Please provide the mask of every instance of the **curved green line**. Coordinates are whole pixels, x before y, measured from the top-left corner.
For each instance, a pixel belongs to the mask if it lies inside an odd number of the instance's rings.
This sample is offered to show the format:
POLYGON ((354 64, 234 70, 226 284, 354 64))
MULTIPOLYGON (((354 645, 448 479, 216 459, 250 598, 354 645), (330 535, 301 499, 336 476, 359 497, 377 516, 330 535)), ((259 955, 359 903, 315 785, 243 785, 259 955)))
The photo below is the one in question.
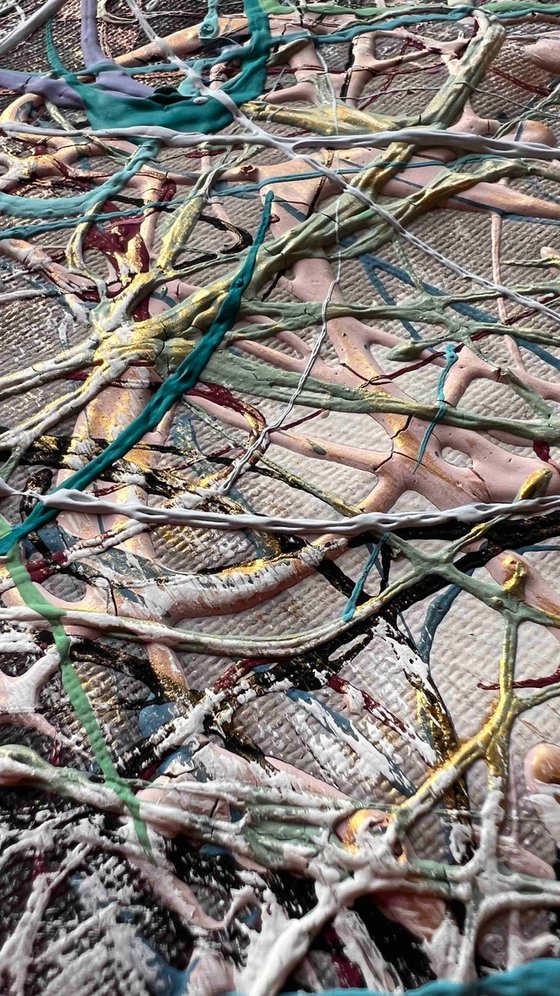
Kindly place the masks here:
MULTIPOLYGON (((9 573, 24 603, 49 623, 59 655, 63 686, 86 734, 96 760, 108 784, 112 787, 131 814, 137 837, 146 854, 151 857, 152 851, 146 826, 139 813, 139 803, 126 781, 118 774, 105 741, 97 718, 75 668, 70 659, 71 642, 62 622, 65 614, 63 609, 53 605, 46 599, 39 587, 34 584, 26 567, 21 560, 16 547, 12 547, 6 562, 9 573)), ((0 532, 9 531, 9 523, 0 515, 0 532)))
MULTIPOLYGON (((209 330, 180 364, 175 372, 163 383, 150 400, 141 414, 130 423, 111 444, 85 466, 65 480, 61 488, 82 490, 94 481, 117 460, 123 458, 139 441, 146 433, 155 429, 163 417, 185 392, 194 387, 200 378, 208 362, 226 334, 233 326, 237 318, 243 295, 251 281, 259 249, 264 240, 270 219, 273 195, 270 191, 265 198, 263 214, 255 239, 229 289, 209 330)), ((0 538, 0 555, 7 555, 19 540, 56 518, 57 510, 45 507, 40 501, 25 521, 0 538)))

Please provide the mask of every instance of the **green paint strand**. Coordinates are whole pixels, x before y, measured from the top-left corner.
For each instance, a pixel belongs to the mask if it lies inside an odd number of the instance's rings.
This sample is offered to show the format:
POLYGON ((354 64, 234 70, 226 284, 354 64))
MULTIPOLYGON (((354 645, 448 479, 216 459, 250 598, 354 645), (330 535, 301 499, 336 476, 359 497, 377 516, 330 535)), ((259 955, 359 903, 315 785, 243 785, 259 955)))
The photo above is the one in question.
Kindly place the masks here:
MULTIPOLYGON (((259 249, 264 240, 270 219, 273 195, 270 191, 265 198, 263 214, 255 239, 229 289, 209 330, 183 361, 172 375, 165 381, 150 400, 141 414, 106 448, 95 458, 65 481, 61 487, 82 490, 102 475, 115 461, 124 457, 146 433, 155 429, 163 417, 185 392, 193 388, 199 380, 210 359, 226 334, 235 324, 243 295, 251 281, 259 249)), ((0 555, 6 555, 19 540, 56 518, 57 510, 46 508, 40 501, 25 521, 0 538, 0 555)))
MULTIPOLYGON (((120 777, 115 767, 96 717, 79 677, 70 659, 71 642, 62 622, 64 610, 52 605, 33 582, 15 547, 8 554, 6 563, 11 577, 22 599, 26 605, 45 619, 51 627, 55 644, 59 654, 63 686, 87 736, 97 762, 107 781, 130 811, 139 842, 148 856, 152 853, 147 828, 140 816, 138 801, 124 779, 120 777)), ((0 528, 4 534, 9 530, 9 523, 0 515, 0 528)))
MULTIPOLYGON (((178 132, 201 132, 214 135, 232 122, 232 114, 219 100, 209 97, 202 102, 194 103, 195 93, 184 94, 172 87, 158 88, 151 97, 136 97, 105 90, 95 83, 81 83, 75 74, 67 72, 58 59, 51 37, 47 36, 48 57, 53 67, 81 97, 91 126, 95 128, 116 127, 135 127, 141 137, 143 127, 153 125, 170 128, 178 132)), ((250 36, 250 42, 235 54, 242 62, 241 70, 234 79, 225 83, 222 88, 238 106, 261 96, 266 80, 266 64, 274 41, 271 35, 267 16, 259 0, 246 0, 244 5, 250 36)))

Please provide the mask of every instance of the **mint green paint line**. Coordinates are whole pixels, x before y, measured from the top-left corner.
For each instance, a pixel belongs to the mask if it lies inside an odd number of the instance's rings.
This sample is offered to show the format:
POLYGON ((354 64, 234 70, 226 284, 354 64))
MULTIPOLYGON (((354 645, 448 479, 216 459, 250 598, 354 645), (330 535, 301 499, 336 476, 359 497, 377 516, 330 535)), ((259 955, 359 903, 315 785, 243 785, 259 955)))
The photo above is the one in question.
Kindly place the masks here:
POLYGON ((428 443, 435 428, 445 414, 447 408, 447 404, 445 400, 445 385, 447 377, 452 367, 458 359, 454 345, 450 344, 445 345, 446 364, 441 372, 438 380, 437 393, 437 397, 439 404, 439 408, 435 417, 424 433, 419 450, 415 470, 420 466, 428 443))
POLYGON ((160 144, 153 141, 145 141, 123 168, 98 187, 88 192, 70 197, 54 198, 33 198, 11 195, 0 191, 0 213, 12 217, 27 217, 45 219, 52 219, 79 215, 88 210, 101 200, 113 199, 125 187, 128 182, 142 167, 146 163, 156 157, 160 144))
POLYGON ((389 540, 389 533, 384 533, 369 555, 362 573, 356 582, 352 592, 347 602, 342 614, 342 619, 345 623, 351 621, 355 613, 358 599, 362 593, 368 577, 377 559, 383 543, 389 540))
POLYGON ((70 701, 85 731, 97 762, 103 773, 106 781, 119 797, 130 812, 137 838, 147 857, 154 861, 152 849, 146 825, 140 815, 140 808, 137 798, 124 779, 119 776, 109 752, 96 716, 76 670, 69 659, 61 663, 61 669, 63 685, 70 701))
MULTIPOLYGON (((87 84, 79 81, 75 74, 67 72, 59 59, 52 41, 52 31, 47 24, 47 52, 50 63, 57 74, 66 80, 82 99, 90 125, 96 128, 115 127, 136 127, 140 137, 142 127, 150 125, 171 128, 178 132, 196 131, 214 135, 232 122, 231 112, 218 100, 210 97, 201 103, 194 103, 194 95, 181 93, 174 87, 158 88, 151 97, 138 97, 106 91, 95 82, 87 84)), ((241 69, 234 79, 225 83, 222 88, 238 106, 260 96, 265 88, 267 59, 275 42, 270 32, 268 17, 259 0, 245 0, 244 6, 250 37, 248 44, 236 50, 236 57, 241 61, 241 69)))
MULTIPOLYGON (((142 438, 146 433, 155 429, 163 417, 186 391, 194 387, 200 378, 208 362, 220 344, 224 336, 233 326, 237 318, 243 295, 251 281, 259 249, 264 240, 271 214, 273 195, 271 191, 266 196, 261 222, 254 240, 218 311, 217 315, 207 332, 171 375, 154 394, 140 415, 131 422, 110 445, 84 467, 65 480, 60 487, 82 490, 103 474, 115 461, 124 457, 142 438)), ((7 556, 17 542, 54 519, 58 514, 55 509, 46 508, 40 501, 25 521, 0 538, 0 555, 7 556)))
POLYGON ((527 3, 522 0, 493 0, 494 1, 482 5, 481 9, 488 13, 510 17, 521 17, 532 14, 556 14, 560 13, 560 4, 551 2, 548 0, 541 0, 541 2, 527 3))
MULTIPOLYGON (((28 607, 43 617, 50 625, 57 650, 59 654, 63 686, 86 734, 95 758, 101 769, 108 785, 113 788, 131 814, 138 840, 148 856, 152 858, 152 851, 146 826, 139 814, 139 805, 135 795, 116 770, 94 711, 77 673, 70 659, 70 639, 63 625, 64 611, 47 600, 38 586, 34 584, 15 547, 12 547, 6 562, 9 573, 22 599, 28 607)), ((0 515, 0 531, 5 535, 9 528, 7 521, 0 515)))

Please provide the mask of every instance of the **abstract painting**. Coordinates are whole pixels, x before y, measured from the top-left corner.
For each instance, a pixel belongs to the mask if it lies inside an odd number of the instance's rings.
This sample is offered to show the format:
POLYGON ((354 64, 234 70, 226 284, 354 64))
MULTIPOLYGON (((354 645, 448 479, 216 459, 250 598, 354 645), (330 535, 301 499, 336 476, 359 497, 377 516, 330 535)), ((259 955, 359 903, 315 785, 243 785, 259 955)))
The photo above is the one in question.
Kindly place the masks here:
POLYGON ((560 983, 560 4, 550 0, 385 0, 2 0, 0 16, 0 992, 12 996, 187 996, 417 993, 429 996, 558 996, 560 983))

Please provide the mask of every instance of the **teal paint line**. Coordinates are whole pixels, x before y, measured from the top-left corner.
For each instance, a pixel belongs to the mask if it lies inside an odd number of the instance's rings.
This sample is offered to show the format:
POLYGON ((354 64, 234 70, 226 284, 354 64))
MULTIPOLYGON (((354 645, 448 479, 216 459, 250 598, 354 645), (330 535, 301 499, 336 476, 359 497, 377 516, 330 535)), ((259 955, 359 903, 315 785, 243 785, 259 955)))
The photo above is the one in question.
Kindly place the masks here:
POLYGON ((445 385, 447 377, 453 365, 457 362, 458 358, 454 345, 447 343, 445 346, 446 364, 439 377, 437 391, 437 399, 439 403, 438 413, 427 428, 423 436, 419 450, 415 470, 420 466, 429 440, 435 428, 445 414, 447 407, 447 403, 445 400, 445 385))
POLYGON ((368 577, 372 569, 375 564, 383 543, 388 541, 389 537, 389 533, 384 533, 373 549, 370 553, 362 573, 356 582, 342 614, 342 619, 345 623, 351 621, 355 613, 358 599, 363 590, 368 577))
MULTIPOLYGON (((432 646, 437 629, 451 608, 455 600, 461 593, 462 589, 456 585, 452 585, 442 593, 433 599, 428 608, 420 636, 417 643, 417 649, 422 660, 429 666, 432 646)), ((468 575, 473 573, 469 570, 468 575)))
MULTIPOLYGON (((231 113, 217 100, 210 98, 203 104, 193 104, 194 93, 183 94, 175 88, 159 88, 150 96, 142 97, 106 91, 100 85, 80 83, 76 74, 67 72, 58 57, 53 43, 50 22, 47 22, 46 37, 47 53, 54 71, 65 80, 80 96, 86 109, 90 123, 97 127, 105 127, 125 122, 127 126, 135 124, 139 127, 154 124, 180 131, 202 130, 206 134, 217 132, 231 122, 231 113)), ((267 16, 259 0, 245 0, 244 7, 251 38, 246 46, 235 46, 215 58, 222 63, 227 56, 238 58, 243 67, 234 79, 225 83, 222 88, 238 105, 258 97, 263 90, 266 78, 266 64, 272 48, 276 45, 306 39, 313 40, 316 45, 345 43, 364 33, 382 29, 386 30, 421 21, 457 21, 469 15, 473 8, 469 5, 445 12, 406 14, 365 25, 355 25, 341 32, 315 36, 308 32, 300 32, 275 38, 271 35, 267 16)), ((511 16, 518 17, 541 8, 537 5, 529 6, 511 16)), ((196 65, 202 67, 204 60, 199 60, 196 65)))
MULTIPOLYGON (((309 179, 321 178, 325 175, 318 170, 295 174, 272 177, 263 180, 245 184, 237 187, 228 188, 227 181, 221 181, 216 184, 216 189, 223 196, 237 196, 254 191, 259 191, 262 187, 272 184, 290 182, 309 179)), ((428 160, 422 158, 421 162, 415 161, 408 161, 392 160, 386 163, 387 168, 397 168, 403 170, 416 169, 420 166, 425 167, 442 167, 442 161, 438 159, 428 160)), ((491 156, 487 154, 470 155, 455 159, 453 165, 472 163, 491 159, 495 159, 495 155, 491 156)), ((363 172, 363 167, 337 168, 336 173, 341 176, 354 175, 363 172)), ((537 222, 542 219, 527 219, 523 219, 537 222)), ((299 218, 304 219, 303 213, 299 212, 299 218)))
MULTIPOLYGON (((47 25, 47 54, 53 70, 75 90, 83 101, 89 123, 95 128, 122 126, 137 128, 140 135, 143 126, 153 125, 170 128, 178 132, 201 132, 214 135, 231 123, 232 116, 228 108, 210 95, 203 102, 194 103, 195 94, 183 94, 176 88, 168 87, 156 89, 152 96, 140 97, 108 91, 96 84, 81 83, 74 73, 69 73, 59 60, 52 38, 52 29, 47 25)), ((275 41, 272 37, 267 16, 258 0, 245 0, 244 6, 250 38, 249 43, 236 49, 236 57, 241 63, 241 70, 234 78, 223 85, 222 92, 227 93, 237 106, 259 97, 265 88, 268 56, 275 41)))
POLYGON ((122 190, 133 176, 148 162, 156 158, 160 143, 151 140, 144 142, 123 168, 98 187, 88 192, 70 197, 54 198, 32 198, 7 194, 0 191, 0 213, 10 217, 31 217, 50 219, 83 213, 101 200, 111 200, 122 190))
MULTIPOLYGON (((134 217, 152 210, 164 209, 169 213, 183 206, 191 200, 193 195, 171 201, 148 201, 137 207, 125 208, 117 211, 86 214, 81 214, 76 218, 62 218, 58 220, 40 223, 36 225, 20 225, 0 230, 0 241, 9 238, 30 238, 36 235, 67 228, 73 228, 78 224, 86 223, 91 224, 128 217, 134 217)), ((264 187, 283 182, 287 178, 279 177, 228 190, 225 182, 216 186, 216 191, 222 196, 236 196, 248 189, 256 192, 264 187)), ((302 174, 291 178, 296 180, 323 176, 320 172, 302 174)), ((97 203, 97 195, 102 188, 96 188, 94 199, 97 203)), ((355 173, 360 170, 349 170, 339 172, 355 173)), ((45 200, 41 200, 42 205, 49 203, 45 200)), ((24 198, 18 198, 23 206, 24 198)), ((26 212, 19 210, 20 215, 26 212)))
MULTIPOLYGON (((260 191, 263 187, 288 181, 292 182, 309 179, 321 178, 325 175, 318 170, 295 174, 268 178, 261 181, 257 181, 239 186, 235 187, 228 187, 228 181, 219 181, 215 186, 216 192, 223 196, 243 196, 247 194, 260 191)), ((345 168, 336 170, 339 175, 354 175, 360 173, 361 169, 355 167, 353 168, 345 168)))
MULTIPOLYGON (((294 174, 272 177, 228 189, 227 185, 228 181, 220 181, 216 186, 224 196, 238 194, 242 192, 256 191, 269 184, 291 182, 302 179, 322 178, 325 174, 317 170, 294 174)), ((434 167, 441 168, 443 164, 441 159, 422 159, 402 161, 398 160, 391 160, 384 163, 387 168, 397 168, 403 171, 428 167, 434 167)), ((479 164, 478 163, 497 158, 495 154, 469 154, 455 159, 452 164, 445 164, 450 171, 452 166, 479 164)), ((499 208, 494 207, 490 209, 493 213, 498 211, 505 216, 524 221, 544 224, 549 221, 557 223, 554 219, 542 219, 517 215, 499 208)), ((356 175, 364 171, 364 167, 346 167, 335 170, 339 176, 356 175)), ((452 199, 465 200, 464 195, 454 195, 452 199)), ((421 189, 420 185, 407 181, 411 186, 421 189)), ((299 212, 299 217, 304 218, 303 213, 299 212)), ((560 199, 554 199, 556 204, 560 199)), ((475 206, 480 210, 480 204, 475 206)))
MULTIPOLYGON (((360 262, 367 275, 370 282, 377 291, 384 302, 390 305, 396 305, 397 301, 388 291, 384 282, 377 272, 375 267, 371 263, 371 259, 367 258, 363 258, 360 262)), ((399 321, 401 325, 414 341, 420 341, 422 337, 411 322, 408 320, 400 318, 399 321)))
MULTIPOLYGON (((295 32, 291 34, 287 34, 276 40, 286 44, 301 40, 311 41, 317 45, 328 45, 348 42, 361 35, 379 30, 392 30, 399 27, 404 27, 425 22, 455 22, 472 15, 473 11, 478 9, 492 14, 501 20, 517 19, 536 13, 545 13, 549 15, 560 13, 560 4, 555 3, 550 5, 538 4, 528 4, 521 8, 517 8, 512 12, 501 12, 495 9, 497 5, 493 4, 483 5, 479 9, 470 4, 455 8, 451 11, 426 12, 403 14, 366 24, 357 24, 341 31, 322 35, 314 35, 308 31, 295 32)), ((286 8, 286 12, 292 8, 286 8)))
MULTIPOLYGON (((455 983, 441 980, 428 983, 413 990, 408 990, 404 996, 557 996, 560 992, 560 959, 537 959, 508 972, 497 972, 477 981, 468 983, 455 983)), ((391 996, 387 992, 383 993, 378 990, 360 988, 344 989, 337 988, 322 991, 318 996, 391 996)), ((302 996, 301 992, 297 994, 293 992, 285 996, 302 996)), ((241 996, 241 994, 230 993, 229 996, 241 996)))
MULTIPOLYGON (((259 249, 264 240, 271 215, 273 196, 269 191, 265 200, 262 218, 254 240, 218 311, 217 315, 207 332, 181 363, 175 372, 166 379, 147 404, 142 413, 129 424, 110 445, 84 467, 63 482, 60 487, 82 490, 98 478, 116 461, 124 457, 142 438, 146 433, 154 430, 164 416, 186 391, 194 387, 199 380, 209 360, 237 319, 242 297, 252 278, 259 249)), ((7 555, 17 542, 54 519, 58 510, 46 508, 40 501, 25 521, 0 538, 0 555, 7 555)))
MULTIPOLYGON (((44 596, 39 587, 34 584, 26 567, 14 547, 7 559, 7 569, 24 603, 43 617, 50 625, 55 645, 59 654, 62 683, 64 688, 90 743, 95 758, 106 780, 129 810, 139 842, 149 858, 153 861, 153 856, 147 828, 140 815, 139 803, 125 779, 121 778, 116 769, 109 750, 105 742, 98 720, 77 672, 70 658, 71 642, 63 623, 64 610, 51 604, 44 596)), ((6 520, 0 516, 0 532, 4 532, 8 527, 6 520)))
POLYGON ((458 21, 472 14, 473 7, 467 5, 463 8, 458 8, 450 12, 440 13, 405 14, 381 20, 369 25, 362 24, 353 26, 338 32, 334 32, 324 35, 315 35, 308 31, 296 32, 283 36, 277 40, 285 44, 289 44, 296 41, 306 40, 318 45, 346 43, 361 35, 380 30, 392 30, 399 27, 404 27, 422 22, 453 22, 458 21))
POLYGON ((50 222, 45 222, 35 225, 14 226, 0 231, 0 241, 9 238, 28 238, 51 231, 60 230, 66 228, 75 228, 77 224, 90 224, 129 217, 134 217, 145 213, 150 210, 165 209, 174 209, 188 202, 192 198, 188 197, 180 201, 159 201, 147 202, 137 207, 123 209, 118 211, 84 214, 77 217, 50 222))
MULTIPOLYGON (((187 202, 189 198, 171 201, 159 201, 147 202, 136 208, 129 208, 114 212, 96 213, 90 215, 74 213, 72 218, 65 217, 58 220, 41 222, 35 225, 17 225, 0 231, 0 241, 10 238, 30 238, 39 234, 70 228, 82 223, 94 223, 138 215, 152 209, 161 209, 174 210, 187 202)), ((223 196, 234 196, 243 198, 251 192, 282 182, 286 178, 279 177, 227 190, 224 185, 217 185, 216 190, 223 196)), ((528 218, 504 212, 497 212, 509 220, 537 223, 556 227, 560 226, 560 220, 528 218)), ((23 201, 21 209, 5 212, 14 216, 26 215, 25 202, 33 199, 14 197, 14 200, 23 201)), ((309 173, 290 178, 295 180, 319 177, 321 173, 309 173)), ((400 321, 416 341, 421 337, 416 333, 412 335, 410 322, 400 321)), ((37 199, 37 204, 44 206, 52 202, 47 199, 37 199)), ((338 171, 347 174, 360 172, 351 169, 338 171)), ((383 298, 388 303, 396 303, 389 295, 383 298)), ((94 202, 98 200, 97 195, 102 188, 96 188, 94 202)), ((0 207, 3 203, 2 197, 9 196, 0 194, 0 207)), ((47 207, 42 214, 46 216, 50 213, 47 207)), ((53 199, 52 204, 59 204, 60 200, 53 199)), ((517 339, 521 345, 526 345, 522 340, 517 339)), ((516 339, 514 329, 511 334, 516 339)), ((78 200, 78 197, 65 200, 78 200)), ((379 278, 373 282, 378 283, 379 278)), ((379 287, 379 293, 383 295, 379 287)))
MULTIPOLYGON (((89 122, 95 127, 101 128, 120 124, 141 126, 154 125, 168 127, 180 132, 197 130, 207 134, 215 134, 230 123, 232 118, 228 109, 216 99, 209 98, 203 103, 194 103, 194 93, 182 94, 178 88, 157 88, 151 96, 142 97, 106 91, 100 85, 81 83, 77 74, 67 72, 59 59, 52 41, 52 30, 48 22, 46 34, 47 53, 52 67, 80 96, 85 106, 89 122)), ((238 106, 257 97, 262 93, 266 79, 266 64, 272 48, 277 45, 305 39, 313 40, 317 45, 346 42, 363 33, 426 21, 457 21, 468 15, 473 8, 469 5, 444 13, 407 14, 377 22, 372 25, 356 25, 343 31, 323 36, 300 32, 275 38, 271 35, 267 16, 258 0, 246 0, 244 5, 250 37, 249 44, 242 46, 235 46, 209 61, 223 61, 227 56, 241 61, 241 71, 222 87, 223 92, 228 93, 238 106)), ((198 60, 196 66, 202 68, 206 60, 198 60)))
POLYGON ((55 74, 64 78, 70 76, 60 59, 54 42, 52 28, 52 20, 50 17, 45 24, 45 46, 47 58, 52 69, 55 74))
POLYGON ((449 12, 441 13, 404 14, 378 21, 371 24, 358 24, 338 32, 334 32, 324 35, 315 35, 308 31, 295 32, 283 36, 277 40, 287 44, 302 40, 311 41, 315 44, 336 44, 348 42, 361 35, 379 30, 389 30, 426 21, 435 22, 454 22, 462 19, 472 13, 473 8, 469 5, 449 12))
POLYGON ((560 546, 551 544, 534 544, 534 545, 518 547, 514 548, 521 553, 530 552, 560 552, 560 546))
POLYGON ((207 12, 199 29, 199 37, 204 40, 209 40, 213 39, 217 36, 219 31, 218 8, 218 0, 208 0, 207 12))

